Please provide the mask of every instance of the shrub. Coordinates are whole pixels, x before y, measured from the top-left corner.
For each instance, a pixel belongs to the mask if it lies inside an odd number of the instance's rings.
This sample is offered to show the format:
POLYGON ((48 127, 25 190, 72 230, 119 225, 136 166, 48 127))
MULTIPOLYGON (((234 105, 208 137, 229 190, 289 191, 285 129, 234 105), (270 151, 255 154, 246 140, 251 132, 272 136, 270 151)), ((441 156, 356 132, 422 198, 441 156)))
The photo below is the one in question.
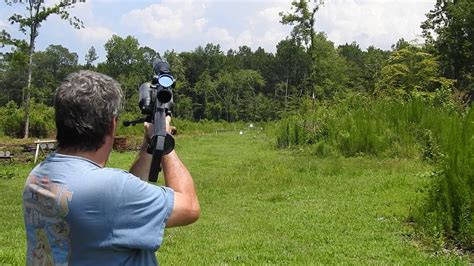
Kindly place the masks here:
POLYGON ((276 133, 277 142, 279 147, 290 147, 295 145, 320 143, 324 142, 326 146, 330 146, 340 154, 346 156, 370 155, 381 156, 387 155, 406 156, 415 155, 415 150, 411 124, 418 123, 421 118, 417 117, 422 111, 418 112, 412 106, 402 103, 383 101, 377 103, 366 98, 350 98, 331 103, 321 103, 307 110, 305 114, 293 115, 279 122, 280 126, 276 133), (416 112, 406 114, 410 108, 416 112))
MULTIPOLYGON (((30 137, 38 137, 42 138, 50 136, 54 134, 54 109, 43 104, 32 102, 30 104, 30 137)), ((2 134, 13 137, 22 137, 24 129, 24 111, 20 108, 12 101, 0 109, 0 127, 2 134)))
POLYGON ((12 101, 9 101, 5 107, 0 108, 0 128, 2 129, 2 133, 7 136, 16 137, 21 137, 23 134, 23 130, 24 124, 23 120, 24 118, 24 114, 23 110, 18 108, 16 104, 12 101))
POLYGON ((437 171, 432 174, 433 178, 433 184, 425 203, 414 215, 415 220, 419 223, 419 230, 432 236, 438 236, 442 239, 471 250, 474 248, 474 222, 473 218, 474 172, 474 112, 471 110, 466 116, 460 117, 451 121, 445 125, 448 133, 444 135, 445 141, 443 147, 444 155, 437 171))
POLYGON ((30 107, 32 111, 31 110, 30 117, 30 135, 33 137, 45 138, 46 137, 53 137, 55 133, 54 110, 54 108, 45 105, 40 103, 33 102, 30 107))
POLYGON ((290 116, 277 123, 276 138, 279 147, 293 147, 299 145, 313 145, 314 154, 321 156, 333 156, 342 155, 347 157, 364 155, 420 158, 439 167, 433 175, 433 183, 425 204, 413 215, 419 226, 419 231, 430 235, 438 241, 447 239, 470 249, 474 248, 473 197, 474 189, 474 111, 462 112, 448 102, 440 103, 438 98, 414 97, 408 101, 396 100, 383 100, 373 101, 359 97, 351 97, 330 103, 319 102, 312 105, 305 104, 303 113, 290 116))

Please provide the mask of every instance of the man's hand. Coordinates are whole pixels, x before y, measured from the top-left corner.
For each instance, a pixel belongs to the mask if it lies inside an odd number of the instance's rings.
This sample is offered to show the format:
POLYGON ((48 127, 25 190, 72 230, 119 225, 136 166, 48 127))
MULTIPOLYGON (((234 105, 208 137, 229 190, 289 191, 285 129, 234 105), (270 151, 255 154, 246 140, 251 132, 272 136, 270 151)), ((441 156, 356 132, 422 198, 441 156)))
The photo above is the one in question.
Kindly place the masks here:
MULTIPOLYGON (((152 142, 151 141, 153 134, 153 125, 152 123, 144 122, 144 145, 147 145, 152 142)), ((171 121, 171 116, 166 116, 166 132, 172 135, 173 135, 177 132, 176 127, 170 125, 171 121)))
MULTIPOLYGON (((200 206, 195 189, 193 180, 191 175, 178 156, 175 150, 166 155, 163 155, 162 162, 165 184, 174 190, 174 204, 173 211, 167 223, 167 227, 177 226, 189 224, 194 222, 200 217, 200 206)), ((130 172, 139 177, 143 180, 147 182, 152 156, 145 151, 148 143, 153 135, 153 124, 144 122, 144 126, 145 130, 143 146, 139 154, 137 159, 131 169, 130 172)), ((176 128, 170 126, 171 116, 166 116, 166 131, 171 134, 176 131, 176 128)))
MULTIPOLYGON (((145 138, 148 139, 148 143, 150 141, 153 135, 153 125, 152 123, 144 122, 144 130, 145 138)), ((171 116, 166 116, 166 132, 171 134, 174 135, 177 130, 176 131, 176 127, 170 125, 171 123, 171 116)))
MULTIPOLYGON (((144 181, 148 181, 148 177, 149 171, 151 165, 152 155, 147 153, 148 146, 151 145, 151 140, 153 136, 154 125, 152 123, 144 122, 144 136, 142 145, 139 153, 137 157, 130 170, 130 172, 144 181)), ((173 134, 173 131, 176 132, 176 127, 170 126, 171 120, 171 116, 166 116, 166 122, 165 120, 166 130, 168 133, 173 134)))

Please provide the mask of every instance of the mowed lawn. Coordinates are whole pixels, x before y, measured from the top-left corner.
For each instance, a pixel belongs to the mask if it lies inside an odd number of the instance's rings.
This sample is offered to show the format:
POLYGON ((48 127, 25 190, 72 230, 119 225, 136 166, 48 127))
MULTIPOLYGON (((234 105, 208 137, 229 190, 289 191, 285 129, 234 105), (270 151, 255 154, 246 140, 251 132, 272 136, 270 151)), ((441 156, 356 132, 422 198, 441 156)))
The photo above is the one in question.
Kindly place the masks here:
MULTIPOLYGON (((320 159, 305 152, 281 150, 276 149, 269 138, 262 133, 251 131, 241 135, 236 132, 177 137, 177 152, 193 174, 200 199, 202 212, 199 221, 191 226, 167 229, 163 245, 157 254, 161 265, 256 264, 370 264, 468 263, 467 259, 444 253, 435 254, 423 248, 413 237, 413 230, 407 221, 410 211, 418 206, 425 193, 429 179, 423 174, 430 169, 427 165, 413 160, 362 158, 320 159)), ((21 193, 24 180, 32 165, 3 165, 0 174, 13 178, 0 177, 0 264, 24 264, 25 238, 21 206, 21 193)), ((127 169, 135 157, 133 152, 113 153, 108 166, 127 169)))

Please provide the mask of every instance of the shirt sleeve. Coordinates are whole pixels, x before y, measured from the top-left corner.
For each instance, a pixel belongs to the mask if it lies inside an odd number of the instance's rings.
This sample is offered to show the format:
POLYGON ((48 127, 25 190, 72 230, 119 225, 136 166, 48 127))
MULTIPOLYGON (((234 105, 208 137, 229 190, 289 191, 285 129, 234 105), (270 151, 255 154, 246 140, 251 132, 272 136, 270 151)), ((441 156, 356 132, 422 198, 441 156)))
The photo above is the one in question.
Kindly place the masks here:
POLYGON ((121 193, 117 195, 118 197, 116 209, 112 218, 113 223, 112 232, 112 244, 118 248, 128 248, 154 251, 158 250, 163 240, 164 229, 167 221, 172 212, 174 203, 174 191, 167 187, 162 187, 149 184, 130 174, 129 175, 126 179, 121 193))

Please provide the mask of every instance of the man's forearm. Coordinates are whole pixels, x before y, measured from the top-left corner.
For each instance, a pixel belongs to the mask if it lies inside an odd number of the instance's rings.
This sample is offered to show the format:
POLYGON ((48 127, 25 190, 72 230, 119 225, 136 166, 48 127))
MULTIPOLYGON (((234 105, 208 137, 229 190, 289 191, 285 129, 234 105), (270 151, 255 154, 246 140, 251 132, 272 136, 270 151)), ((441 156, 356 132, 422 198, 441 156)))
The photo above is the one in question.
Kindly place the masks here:
POLYGON ((185 203, 185 208, 180 210, 188 213, 185 215, 191 217, 192 222, 196 220, 199 216, 200 208, 199 203, 194 184, 192 177, 188 170, 179 158, 176 152, 173 150, 172 152, 164 156, 162 160, 162 164, 164 173, 164 177, 166 186, 172 188, 175 192, 180 194, 185 203))
POLYGON ((132 165, 130 172, 144 181, 148 181, 148 177, 152 159, 152 155, 148 154, 147 151, 147 146, 146 142, 144 142, 139 152, 135 161, 132 165))
POLYGON ((191 196, 195 197, 196 193, 195 192, 194 183, 191 175, 179 158, 176 152, 173 150, 172 152, 164 156, 163 155, 162 163, 164 174, 166 187, 167 186, 171 188, 175 191, 191 196))
MULTIPOLYGON (((162 165, 165 183, 166 186, 174 190, 174 202, 173 211, 166 224, 167 227, 190 224, 197 220, 200 214, 200 208, 192 177, 187 169, 178 157, 177 153, 173 150, 172 152, 162 157, 162 165)), ((131 168, 130 172, 145 181, 148 181, 148 176, 152 159, 152 156, 146 152, 146 143, 144 143, 134 163, 131 168)))

